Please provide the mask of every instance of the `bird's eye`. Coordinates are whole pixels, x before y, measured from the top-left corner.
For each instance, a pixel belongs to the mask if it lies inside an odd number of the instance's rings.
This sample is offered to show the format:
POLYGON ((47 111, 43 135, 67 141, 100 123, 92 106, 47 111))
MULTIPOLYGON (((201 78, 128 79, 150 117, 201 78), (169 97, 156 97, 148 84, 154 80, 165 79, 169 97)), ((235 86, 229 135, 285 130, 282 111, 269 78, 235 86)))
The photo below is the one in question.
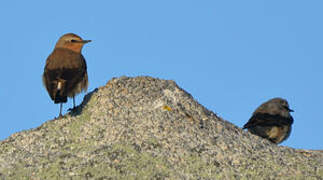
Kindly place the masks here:
POLYGON ((72 38, 71 42, 77 42, 77 40, 73 39, 72 38))

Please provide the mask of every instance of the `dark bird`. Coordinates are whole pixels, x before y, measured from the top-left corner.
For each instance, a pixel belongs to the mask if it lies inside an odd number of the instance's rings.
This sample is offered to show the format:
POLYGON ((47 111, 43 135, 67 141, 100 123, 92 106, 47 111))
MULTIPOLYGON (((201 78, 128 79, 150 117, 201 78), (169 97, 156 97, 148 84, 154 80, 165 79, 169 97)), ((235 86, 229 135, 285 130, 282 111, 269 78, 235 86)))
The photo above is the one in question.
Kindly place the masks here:
POLYGON ((289 104, 285 99, 279 98, 274 98, 259 106, 254 112, 252 116, 249 120, 243 127, 243 129, 247 128, 251 133, 267 139, 274 143, 278 144, 287 139, 291 132, 293 122, 293 118, 290 113, 294 111, 289 108, 289 104))
POLYGON ((52 53, 49 56, 46 61, 43 76, 43 83, 49 95, 54 102, 56 104, 60 103, 60 108, 59 117, 63 116, 62 115, 62 104, 67 102, 67 97, 73 98, 73 109, 75 109, 75 95, 87 90, 88 84, 87 66, 85 59, 81 53, 84 44, 92 41, 90 40, 84 40, 77 35, 72 33, 68 33, 59 38, 52 53))

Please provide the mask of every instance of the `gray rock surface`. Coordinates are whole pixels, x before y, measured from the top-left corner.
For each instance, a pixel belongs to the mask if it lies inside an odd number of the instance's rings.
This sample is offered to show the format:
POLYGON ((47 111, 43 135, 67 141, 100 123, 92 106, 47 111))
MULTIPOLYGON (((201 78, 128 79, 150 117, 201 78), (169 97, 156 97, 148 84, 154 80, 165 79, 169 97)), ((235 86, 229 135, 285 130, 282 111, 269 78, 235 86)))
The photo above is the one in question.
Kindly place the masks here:
POLYGON ((95 90, 84 97, 84 101, 78 108, 76 112, 67 114, 63 118, 51 120, 34 129, 19 132, 0 142, 0 179, 31 179, 35 180, 52 179, 95 179, 99 180, 108 179, 323 179, 323 151, 300 150, 276 145, 268 141, 244 131, 240 128, 222 119, 195 101, 192 96, 177 86, 174 81, 156 79, 149 77, 139 77, 133 78, 121 77, 110 80, 106 85, 95 90))

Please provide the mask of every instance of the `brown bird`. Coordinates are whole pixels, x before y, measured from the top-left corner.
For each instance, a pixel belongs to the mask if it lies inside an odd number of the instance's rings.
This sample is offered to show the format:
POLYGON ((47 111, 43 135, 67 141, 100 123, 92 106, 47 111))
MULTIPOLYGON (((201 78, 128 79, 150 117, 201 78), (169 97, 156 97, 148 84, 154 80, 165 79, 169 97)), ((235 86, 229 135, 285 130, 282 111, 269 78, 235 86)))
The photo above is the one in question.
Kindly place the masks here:
POLYGON ((280 98, 274 98, 259 106, 254 112, 252 116, 249 120, 243 127, 243 129, 247 128, 251 133, 267 139, 276 144, 280 143, 288 138, 291 132, 293 122, 293 118, 289 112, 294 112, 289 106, 288 102, 284 99, 280 98))
POLYGON ((59 117, 63 116, 62 115, 62 104, 67 102, 67 97, 73 97, 73 109, 75 109, 75 95, 87 90, 88 85, 88 81, 87 68, 86 62, 81 52, 83 45, 92 41, 90 40, 84 40, 77 35, 72 33, 68 33, 59 38, 52 53, 49 56, 46 61, 43 76, 43 83, 46 88, 49 95, 54 102, 56 104, 60 103, 60 108, 59 117))

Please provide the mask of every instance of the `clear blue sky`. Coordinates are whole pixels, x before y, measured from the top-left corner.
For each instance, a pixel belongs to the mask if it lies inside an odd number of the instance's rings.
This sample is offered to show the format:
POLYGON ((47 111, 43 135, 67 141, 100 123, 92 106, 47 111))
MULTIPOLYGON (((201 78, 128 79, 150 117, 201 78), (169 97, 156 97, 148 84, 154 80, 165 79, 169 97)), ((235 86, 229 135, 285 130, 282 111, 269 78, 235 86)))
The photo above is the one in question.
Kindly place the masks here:
MULTIPOLYGON (((213 1, 167 0, 159 1, 143 0, 97 1, 64 1, 58 0, 49 2, 41 1, 13 1, 0 1, 0 41, 1 82, 0 91, 0 110, 1 116, 0 139, 4 139, 13 133, 36 127, 58 115, 59 106, 52 102, 42 84, 41 78, 46 59, 53 49, 56 42, 61 35, 70 32, 78 34, 84 39, 94 40, 83 48, 83 54, 87 61, 90 86, 89 91, 104 84, 113 77, 147 75, 164 79, 173 79, 184 89, 190 93, 203 105, 225 119, 240 127, 250 118, 252 112, 262 103, 273 97, 282 97, 287 99, 294 110, 293 116, 295 120, 290 138, 281 145, 309 149, 323 149, 323 122, 321 113, 323 109, 323 22, 323 1, 266 1, 262 0, 244 1, 213 1)), ((64 107, 64 112, 73 105, 71 100, 64 107)), ((81 103, 84 93, 77 97, 77 104, 81 103)))

